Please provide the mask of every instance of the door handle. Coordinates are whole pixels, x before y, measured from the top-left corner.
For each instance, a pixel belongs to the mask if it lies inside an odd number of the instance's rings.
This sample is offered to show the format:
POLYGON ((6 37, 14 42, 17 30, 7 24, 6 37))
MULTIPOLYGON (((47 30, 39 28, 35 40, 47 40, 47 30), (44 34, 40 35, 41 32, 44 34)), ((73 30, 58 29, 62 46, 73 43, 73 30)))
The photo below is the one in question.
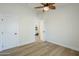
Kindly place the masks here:
POLYGON ((14 35, 17 35, 17 33, 14 33, 14 35))
POLYGON ((4 32, 1 32, 2 35, 4 32))
POLYGON ((2 22, 4 19, 1 19, 2 22))

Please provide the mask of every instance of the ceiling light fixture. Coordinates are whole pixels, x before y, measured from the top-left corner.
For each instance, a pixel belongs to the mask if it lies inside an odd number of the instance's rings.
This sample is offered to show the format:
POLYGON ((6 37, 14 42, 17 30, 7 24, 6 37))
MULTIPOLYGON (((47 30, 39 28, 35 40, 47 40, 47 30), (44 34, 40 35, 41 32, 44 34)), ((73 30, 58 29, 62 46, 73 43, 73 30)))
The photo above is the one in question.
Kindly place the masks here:
POLYGON ((43 10, 45 11, 49 11, 49 7, 44 7, 43 10))

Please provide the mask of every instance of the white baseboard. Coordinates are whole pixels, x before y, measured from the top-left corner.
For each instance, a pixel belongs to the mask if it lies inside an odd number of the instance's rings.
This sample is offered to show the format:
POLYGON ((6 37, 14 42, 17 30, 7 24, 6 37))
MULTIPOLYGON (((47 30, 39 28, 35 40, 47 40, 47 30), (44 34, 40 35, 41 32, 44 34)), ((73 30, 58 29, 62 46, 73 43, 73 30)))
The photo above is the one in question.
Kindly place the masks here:
POLYGON ((29 44, 34 42, 35 41, 30 41, 32 42, 28 42, 23 44, 18 44, 17 46, 9 48, 5 48, 1 50, 0 51, 0 52, 5 50, 18 47, 29 44))
POLYGON ((67 46, 69 45, 65 45, 57 42, 51 41, 47 41, 49 42, 62 46, 73 50, 78 51, 79 51, 79 49, 72 47, 67 46))

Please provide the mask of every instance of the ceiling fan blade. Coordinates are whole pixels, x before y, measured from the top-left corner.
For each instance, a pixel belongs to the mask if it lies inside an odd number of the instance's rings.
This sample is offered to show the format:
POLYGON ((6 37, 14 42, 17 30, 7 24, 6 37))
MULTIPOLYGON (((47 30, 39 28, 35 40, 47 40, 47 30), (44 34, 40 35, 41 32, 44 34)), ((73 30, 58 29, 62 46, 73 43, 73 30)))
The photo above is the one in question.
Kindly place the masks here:
POLYGON ((52 6, 48 8, 52 9, 56 9, 56 7, 54 6, 52 6))
POLYGON ((43 6, 38 6, 40 7, 34 7, 37 8, 43 8, 43 6))
POLYGON ((52 5, 56 3, 48 3, 52 5))
POLYGON ((48 6, 52 6, 56 3, 49 3, 48 6))
POLYGON ((47 5, 47 3, 40 3, 43 5, 47 5))

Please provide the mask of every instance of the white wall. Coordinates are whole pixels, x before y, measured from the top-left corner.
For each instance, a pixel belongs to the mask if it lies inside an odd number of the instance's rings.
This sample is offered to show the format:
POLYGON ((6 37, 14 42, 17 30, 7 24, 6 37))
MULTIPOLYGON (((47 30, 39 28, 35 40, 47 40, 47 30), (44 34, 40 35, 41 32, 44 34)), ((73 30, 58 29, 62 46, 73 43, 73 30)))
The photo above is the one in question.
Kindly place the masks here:
POLYGON ((44 13, 45 27, 46 27, 45 36, 46 40, 60 45, 63 46, 76 50, 78 50, 79 52, 79 4, 57 4, 56 7, 57 7, 56 10, 47 12, 48 13, 44 13))
POLYGON ((26 4, 24 7, 20 9, 19 13, 20 17, 19 18, 20 20, 19 25, 20 23, 19 27, 20 31, 20 37, 19 35, 21 42, 21 44, 27 44, 35 41, 35 27, 37 24, 39 22, 37 17, 36 16, 36 15, 32 9, 30 9, 26 4), (21 13, 20 14, 20 12, 21 12, 21 13))
POLYGON ((13 19, 16 19, 18 22, 18 27, 19 25, 18 30, 18 39, 19 45, 22 45, 30 43, 35 41, 35 35, 34 37, 35 32, 35 28, 34 28, 37 23, 38 23, 38 19, 35 14, 33 10, 30 9, 27 5, 27 4, 22 3, 24 4, 20 3, 22 4, 17 3, 19 4, 5 4, 7 3, 3 4, 4 3, 0 4, 0 16, 1 14, 3 18, 4 17, 7 16, 5 17, 11 16, 10 19, 11 19, 12 16, 12 20, 13 19))

